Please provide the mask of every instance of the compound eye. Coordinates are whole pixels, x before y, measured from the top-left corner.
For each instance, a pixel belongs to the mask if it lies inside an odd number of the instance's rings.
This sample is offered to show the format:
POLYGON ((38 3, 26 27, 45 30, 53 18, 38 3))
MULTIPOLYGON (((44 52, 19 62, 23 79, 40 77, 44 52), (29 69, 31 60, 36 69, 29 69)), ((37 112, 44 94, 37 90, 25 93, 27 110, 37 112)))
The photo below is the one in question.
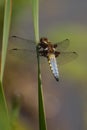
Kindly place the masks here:
POLYGON ((44 38, 39 39, 41 40, 39 41, 47 44, 48 43, 48 39, 43 37, 44 38))
POLYGON ((41 37, 40 42, 44 42, 45 40, 46 39, 42 38, 41 37))
POLYGON ((41 38, 40 41, 41 43, 43 40, 43 38, 41 38))
POLYGON ((44 41, 48 41, 48 39, 46 38, 44 38, 44 41))

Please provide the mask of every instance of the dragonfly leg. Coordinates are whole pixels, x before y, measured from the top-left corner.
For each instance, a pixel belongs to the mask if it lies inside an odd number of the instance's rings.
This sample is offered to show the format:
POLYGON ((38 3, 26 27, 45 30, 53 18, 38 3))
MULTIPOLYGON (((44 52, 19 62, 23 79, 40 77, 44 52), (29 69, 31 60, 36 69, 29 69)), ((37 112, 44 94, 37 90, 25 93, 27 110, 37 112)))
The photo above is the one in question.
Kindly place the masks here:
POLYGON ((41 50, 41 48, 45 49, 49 46, 45 43, 42 42, 38 44, 38 48, 40 48, 41 50))
POLYGON ((39 55, 42 56, 47 57, 47 51, 41 50, 39 50, 39 55))
POLYGON ((56 48, 57 48, 57 44, 54 44, 53 47, 56 48))
POLYGON ((60 53, 61 52, 55 51, 55 57, 58 57, 60 53))

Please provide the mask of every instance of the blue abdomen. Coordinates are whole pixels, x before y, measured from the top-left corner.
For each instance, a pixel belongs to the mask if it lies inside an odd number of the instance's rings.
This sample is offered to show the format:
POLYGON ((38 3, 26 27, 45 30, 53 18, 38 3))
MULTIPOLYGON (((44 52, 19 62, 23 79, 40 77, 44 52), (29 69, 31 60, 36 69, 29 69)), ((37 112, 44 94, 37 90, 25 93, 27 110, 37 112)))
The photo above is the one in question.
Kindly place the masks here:
POLYGON ((50 67, 51 70, 53 74, 57 81, 59 80, 59 75, 58 68, 55 56, 54 54, 49 54, 48 56, 48 60, 50 67))

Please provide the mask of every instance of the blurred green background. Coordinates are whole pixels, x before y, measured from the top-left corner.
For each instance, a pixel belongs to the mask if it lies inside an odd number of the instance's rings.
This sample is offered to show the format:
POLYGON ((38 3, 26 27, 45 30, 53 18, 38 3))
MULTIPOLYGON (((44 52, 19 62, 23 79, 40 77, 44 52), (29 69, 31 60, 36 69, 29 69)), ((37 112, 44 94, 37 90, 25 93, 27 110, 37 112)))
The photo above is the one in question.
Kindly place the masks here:
MULTIPOLYGON (((45 104, 46 113, 48 130, 53 130, 51 129, 60 130, 87 130, 87 101, 86 103, 87 97, 87 26, 87 19, 86 15, 87 7, 87 1, 85 0, 56 0, 40 0, 40 24, 39 22, 40 30, 40 37, 45 36, 49 38, 53 42, 61 41, 67 38, 70 39, 70 45, 67 51, 76 51, 79 55, 77 59, 63 66, 59 66, 60 80, 59 82, 56 82, 53 76, 50 71, 48 64, 42 61, 42 79, 44 92, 45 104)), ((14 93, 18 93, 22 94, 23 98, 22 103, 20 115, 20 119, 27 125, 33 129, 38 129, 38 123, 37 90, 37 63, 35 57, 31 54, 25 54, 25 52, 20 54, 13 54, 8 52, 5 70, 4 79, 4 87, 8 103, 9 105, 12 96, 14 93)), ((11 24, 10 35, 17 35, 22 37, 28 39, 34 40, 33 21, 32 16, 32 6, 29 0, 22 1, 24 0, 13 0, 13 8, 12 19, 11 24)), ((4 1, 2 0, 0 2, 0 43, 2 39, 2 33, 4 9, 4 1)), ((14 45, 9 41, 10 45, 14 45)))

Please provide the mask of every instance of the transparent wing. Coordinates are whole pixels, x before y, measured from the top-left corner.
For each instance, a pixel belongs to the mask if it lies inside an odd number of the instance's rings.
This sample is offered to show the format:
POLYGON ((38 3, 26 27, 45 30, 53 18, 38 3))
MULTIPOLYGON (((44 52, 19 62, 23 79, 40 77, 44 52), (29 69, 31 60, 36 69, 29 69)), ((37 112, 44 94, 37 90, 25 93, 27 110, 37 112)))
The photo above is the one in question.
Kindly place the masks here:
POLYGON ((32 40, 27 40, 23 38, 16 36, 11 36, 9 39, 9 43, 8 50, 15 49, 16 50, 17 49, 21 50, 21 49, 25 51, 25 50, 28 51, 35 51, 36 47, 36 43, 32 40))
POLYGON ((26 80, 27 78, 31 83, 31 81, 35 82, 33 81, 37 80, 37 61, 36 52, 32 53, 30 52, 32 51, 20 50, 14 50, 10 49, 12 50, 8 50, 6 59, 6 63, 5 68, 6 66, 5 70, 9 72, 9 74, 10 72, 13 77, 14 75, 16 79, 18 75, 19 77, 17 78, 20 78, 21 77, 23 81, 23 76, 26 80))
POLYGON ((6 66, 13 66, 17 68, 20 68, 24 70, 27 69, 27 73, 28 71, 30 72, 31 70, 34 74, 34 70, 36 70, 37 63, 36 59, 37 61, 36 54, 36 45, 35 45, 36 43, 34 41, 30 40, 26 40, 22 38, 15 36, 13 36, 9 38, 9 42, 7 54, 6 64, 7 62, 6 66))
POLYGON ((10 49, 9 51, 8 49, 7 56, 12 57, 12 59, 18 59, 19 61, 23 61, 28 63, 29 62, 30 64, 30 61, 28 60, 32 59, 32 61, 36 59, 36 52, 35 50, 33 54, 33 51, 30 51, 29 49, 29 51, 25 49, 10 49))
POLYGON ((60 42, 54 44, 57 44, 57 46, 56 50, 59 51, 63 51, 67 49, 70 43, 69 39, 66 39, 60 42))
POLYGON ((77 58, 78 56, 79 55, 75 52, 60 52, 59 56, 57 57, 57 61, 59 65, 62 65, 67 63, 77 58))

